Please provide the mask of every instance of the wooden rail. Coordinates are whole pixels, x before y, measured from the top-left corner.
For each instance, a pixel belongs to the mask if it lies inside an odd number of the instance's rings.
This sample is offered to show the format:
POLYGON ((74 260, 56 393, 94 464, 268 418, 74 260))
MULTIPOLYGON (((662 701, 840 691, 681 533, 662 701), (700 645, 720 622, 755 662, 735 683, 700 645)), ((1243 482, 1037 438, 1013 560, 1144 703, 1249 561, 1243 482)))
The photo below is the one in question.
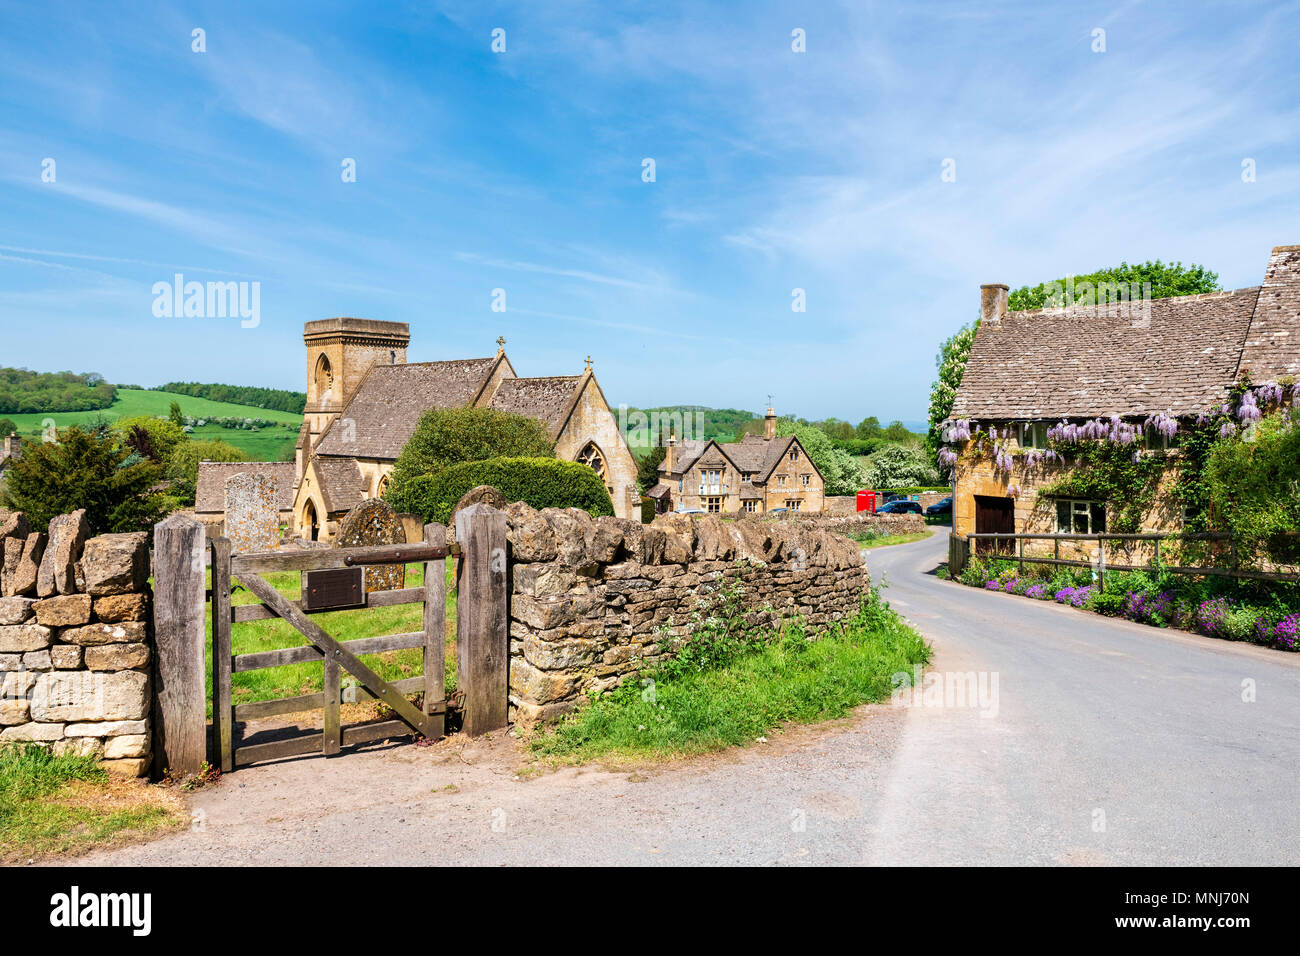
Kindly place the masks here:
MULTIPOLYGON (((956 573, 963 570, 972 553, 971 542, 980 540, 1015 541, 1016 554, 991 554, 992 558, 1017 562, 1023 572, 1025 563, 1097 569, 1099 583, 1103 584, 1106 571, 1151 571, 1151 565, 1112 564, 1106 561, 1106 541, 1153 542, 1157 559, 1161 541, 1231 541, 1231 536, 1222 532, 1165 534, 1147 532, 1128 534, 1109 533, 1093 534, 1058 533, 988 533, 966 534, 964 548, 955 541, 950 545, 950 569, 954 564, 954 556, 960 566, 956 573), (1098 546, 1098 560, 1063 559, 1059 555, 1060 541, 1096 542, 1098 546), (1024 542, 1033 540, 1053 541, 1055 554, 1051 558, 1024 554, 1024 542)), ((1235 546, 1232 553, 1232 567, 1165 566, 1163 570, 1177 574, 1216 576, 1285 582, 1300 582, 1300 573, 1260 571, 1238 567, 1235 546)), ((952 535, 960 540, 962 536, 952 535)))

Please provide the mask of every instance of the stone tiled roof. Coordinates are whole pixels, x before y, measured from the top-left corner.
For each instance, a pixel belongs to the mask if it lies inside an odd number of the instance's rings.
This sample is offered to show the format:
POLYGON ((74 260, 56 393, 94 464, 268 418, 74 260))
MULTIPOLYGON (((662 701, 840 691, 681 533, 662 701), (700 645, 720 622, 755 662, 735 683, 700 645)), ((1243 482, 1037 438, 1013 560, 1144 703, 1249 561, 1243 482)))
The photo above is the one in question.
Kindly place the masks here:
POLYGON ((1300 244, 1274 248, 1264 282, 1261 287, 1250 327, 1241 356, 1240 371, 1249 373, 1253 382, 1259 383, 1289 376, 1300 376, 1300 244))
POLYGON ((314 468, 327 511, 331 513, 349 510, 366 498, 366 487, 356 460, 349 458, 318 458, 314 459, 314 468))
MULTIPOLYGON (((711 440, 693 439, 688 439, 678 442, 676 456, 676 465, 673 473, 681 474, 688 470, 711 443, 711 440)), ((657 469, 661 472, 668 472, 666 459, 657 469)))
POLYGON ((739 496, 741 500, 759 499, 763 499, 763 489, 749 482, 743 482, 740 488, 739 496))
POLYGON ((326 431, 315 450, 317 455, 395 460, 413 433, 423 412, 429 409, 462 407, 471 403, 485 383, 495 363, 495 358, 373 366, 342 414, 326 431))
POLYGON ((1229 387, 1245 372, 1257 383, 1300 375, 1300 245, 1273 248, 1262 286, 1228 292, 1153 300, 1149 306, 1149 327, 1142 322, 1142 314, 1117 303, 1104 306, 1010 312, 999 322, 981 322, 950 417, 992 420, 1079 418, 1114 414, 1137 417, 1160 412, 1195 416, 1223 400, 1229 387))
POLYGON ((1233 379, 1259 289, 1253 288, 1230 292, 1152 300, 1147 304, 1149 327, 1122 303, 1006 313, 1002 320, 980 323, 950 417, 976 419, 1050 419, 1119 415, 1141 416, 1164 411, 1176 415, 1198 414, 1221 400, 1233 379))
POLYGON ((294 498, 295 466, 292 462, 217 462, 203 461, 198 464, 195 512, 218 514, 225 512, 226 480, 233 475, 241 473, 266 475, 276 478, 276 506, 279 511, 292 510, 294 498))
POLYGON ((794 440, 793 436, 779 436, 771 440, 758 436, 745 436, 741 442, 727 444, 723 446, 729 456, 743 472, 756 474, 760 479, 765 479, 785 454, 794 440))
POLYGON ((553 433, 563 424, 563 420, 573 402, 576 388, 584 376, 553 376, 549 377, 515 378, 502 381, 488 407, 502 411, 537 418, 547 424, 553 433))
POLYGON ((660 498, 670 493, 672 489, 670 485, 662 482, 659 482, 646 491, 645 496, 652 498, 660 498))

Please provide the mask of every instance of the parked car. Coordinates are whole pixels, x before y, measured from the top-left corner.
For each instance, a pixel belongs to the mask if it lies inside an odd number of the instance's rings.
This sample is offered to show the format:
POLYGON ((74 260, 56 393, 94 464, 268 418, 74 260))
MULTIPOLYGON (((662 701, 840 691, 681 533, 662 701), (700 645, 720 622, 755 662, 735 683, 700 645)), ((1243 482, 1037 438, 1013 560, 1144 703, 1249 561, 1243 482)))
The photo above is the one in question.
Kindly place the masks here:
POLYGON ((879 515, 898 514, 922 514, 922 510, 919 502, 903 499, 899 499, 887 503, 876 510, 875 514, 879 515))
POLYGON ((683 509, 676 512, 676 514, 694 516, 703 515, 707 513, 704 509, 683 509))
POLYGON ((951 515, 953 508, 953 498, 949 496, 931 505, 925 509, 924 513, 928 516, 951 515))
POLYGON ((774 515, 782 515, 788 513, 789 509, 786 507, 781 507, 777 508, 769 509, 765 514, 774 515))

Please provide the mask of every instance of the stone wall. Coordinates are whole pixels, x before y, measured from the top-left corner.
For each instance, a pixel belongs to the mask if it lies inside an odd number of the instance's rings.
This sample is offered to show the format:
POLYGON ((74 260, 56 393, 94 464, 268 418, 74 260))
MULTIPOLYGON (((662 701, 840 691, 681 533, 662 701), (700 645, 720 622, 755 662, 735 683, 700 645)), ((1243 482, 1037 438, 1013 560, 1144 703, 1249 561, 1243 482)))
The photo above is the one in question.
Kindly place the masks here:
POLYGON ((0 512, 0 549, 5 557, 0 568, 0 743, 36 743, 59 752, 101 757, 106 768, 134 776, 144 775, 149 765, 152 649, 148 533, 110 534, 90 538, 84 510, 52 519, 48 532, 32 532, 23 514, 0 512))
POLYGON ((796 528, 842 534, 865 531, 894 535, 910 534, 924 531, 927 527, 922 516, 914 514, 888 515, 875 515, 868 512, 855 513, 846 515, 824 514, 809 514, 763 517, 762 521, 786 524, 796 528))
POLYGON ((569 711, 589 692, 607 689, 672 652, 689 633, 693 619, 716 608, 727 581, 739 582, 751 624, 771 623, 796 613, 817 627, 855 612, 869 583, 859 548, 846 538, 791 523, 664 515, 647 525, 631 520, 606 517, 595 519, 579 509, 533 509, 520 502, 506 507, 511 557, 510 634, 510 700, 513 720, 527 725, 569 711))

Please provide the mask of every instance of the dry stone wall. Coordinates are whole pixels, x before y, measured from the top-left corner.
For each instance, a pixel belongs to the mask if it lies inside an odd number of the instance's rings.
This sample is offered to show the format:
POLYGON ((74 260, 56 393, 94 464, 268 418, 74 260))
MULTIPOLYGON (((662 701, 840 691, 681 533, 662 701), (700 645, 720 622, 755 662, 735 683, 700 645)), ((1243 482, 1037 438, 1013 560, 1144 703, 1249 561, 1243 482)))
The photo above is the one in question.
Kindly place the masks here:
POLYGON ((506 507, 511 555, 510 632, 510 700, 513 720, 529 725, 569 711, 588 693, 608 689, 672 652, 689 635, 692 623, 718 607, 724 589, 737 582, 750 624, 774 623, 783 616, 799 614, 815 628, 852 614, 859 606, 869 581, 858 546, 849 539, 812 528, 746 519, 730 521, 714 516, 663 515, 650 524, 610 517, 593 518, 579 509, 534 509, 521 502, 506 507))
POLYGON ((36 743, 61 752, 101 757, 106 768, 138 777, 147 771, 151 745, 151 600, 147 533, 113 534, 89 537, 84 510, 53 518, 47 532, 33 532, 22 514, 0 512, 0 547, 5 559, 0 568, 0 744, 36 743))
POLYGON ((787 525, 794 528, 844 534, 863 531, 869 531, 882 534, 897 535, 916 533, 926 530, 924 518, 918 514, 876 515, 864 512, 845 515, 823 514, 804 514, 781 516, 764 516, 759 520, 787 525))

